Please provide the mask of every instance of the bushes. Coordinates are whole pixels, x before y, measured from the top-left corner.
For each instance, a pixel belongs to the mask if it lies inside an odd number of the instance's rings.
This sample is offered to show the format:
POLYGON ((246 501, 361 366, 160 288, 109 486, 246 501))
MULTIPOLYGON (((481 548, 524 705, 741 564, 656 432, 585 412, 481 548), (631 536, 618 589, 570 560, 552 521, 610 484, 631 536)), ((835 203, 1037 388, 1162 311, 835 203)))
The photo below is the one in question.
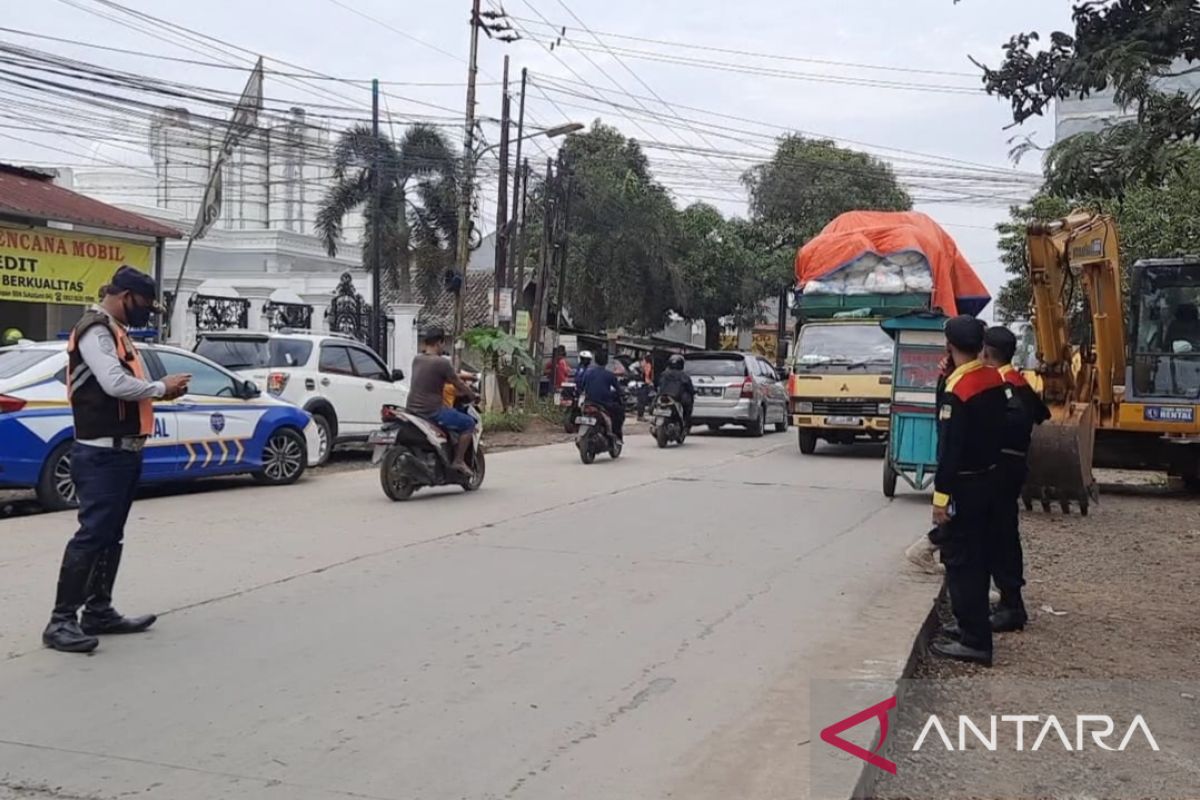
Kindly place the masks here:
POLYGON ((488 411, 483 414, 482 424, 485 431, 494 432, 500 431, 517 432, 523 432, 528 426, 533 416, 521 409, 513 408, 502 411, 488 411))

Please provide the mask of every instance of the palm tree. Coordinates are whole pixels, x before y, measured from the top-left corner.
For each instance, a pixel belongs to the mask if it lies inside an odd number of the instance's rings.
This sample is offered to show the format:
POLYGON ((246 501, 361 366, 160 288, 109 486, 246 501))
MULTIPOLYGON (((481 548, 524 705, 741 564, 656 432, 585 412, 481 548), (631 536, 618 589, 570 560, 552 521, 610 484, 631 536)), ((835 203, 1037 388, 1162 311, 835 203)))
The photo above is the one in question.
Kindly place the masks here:
POLYGON ((408 128, 398 145, 385 135, 374 136, 369 126, 359 125, 343 131, 334 149, 333 182, 317 215, 316 228, 330 256, 335 256, 342 238, 345 215, 362 206, 366 223, 363 250, 364 266, 370 267, 375 249, 380 248, 384 274, 403 302, 413 302, 413 264, 417 267, 420 286, 427 293, 434 287, 445 268, 453 263, 456 242, 459 163, 448 140, 436 128, 418 123, 408 128), (372 189, 372 169, 377 163, 380 179, 377 210, 372 189))

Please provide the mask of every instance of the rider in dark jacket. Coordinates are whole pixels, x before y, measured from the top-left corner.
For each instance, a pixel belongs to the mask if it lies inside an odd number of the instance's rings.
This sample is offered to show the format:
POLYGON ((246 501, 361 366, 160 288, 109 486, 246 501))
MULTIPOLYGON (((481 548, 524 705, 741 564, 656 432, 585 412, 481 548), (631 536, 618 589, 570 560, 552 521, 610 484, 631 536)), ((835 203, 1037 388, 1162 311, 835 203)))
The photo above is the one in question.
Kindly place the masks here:
POLYGON ((677 400, 683 408, 685 426, 690 425, 695 395, 695 388, 690 377, 684 370, 685 363, 683 357, 679 355, 672 355, 668 361, 667 368, 659 377, 658 384, 659 393, 677 400))

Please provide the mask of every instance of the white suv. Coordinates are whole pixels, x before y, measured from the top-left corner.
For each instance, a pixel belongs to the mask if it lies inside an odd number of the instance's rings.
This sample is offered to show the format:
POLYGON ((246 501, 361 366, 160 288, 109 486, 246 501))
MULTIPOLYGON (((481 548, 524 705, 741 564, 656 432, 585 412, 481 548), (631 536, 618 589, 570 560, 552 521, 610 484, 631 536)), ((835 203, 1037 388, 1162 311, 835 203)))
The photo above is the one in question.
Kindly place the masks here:
POLYGON ((368 347, 345 335, 284 331, 278 332, 224 331, 202 333, 195 349, 198 353, 254 381, 269 394, 301 407, 312 415, 320 437, 319 465, 326 462, 335 444, 363 440, 381 424, 380 411, 384 404, 405 406, 409 390, 402 370, 389 371, 385 363, 368 347))

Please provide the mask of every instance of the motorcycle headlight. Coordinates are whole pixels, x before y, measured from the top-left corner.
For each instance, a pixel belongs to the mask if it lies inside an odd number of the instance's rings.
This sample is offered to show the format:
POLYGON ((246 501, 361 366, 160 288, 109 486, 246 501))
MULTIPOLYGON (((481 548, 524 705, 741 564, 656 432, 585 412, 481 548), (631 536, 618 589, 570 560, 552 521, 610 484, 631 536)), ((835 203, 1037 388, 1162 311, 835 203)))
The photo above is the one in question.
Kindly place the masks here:
POLYGON ((813 413, 813 402, 797 402, 795 405, 795 413, 808 414, 813 413))

